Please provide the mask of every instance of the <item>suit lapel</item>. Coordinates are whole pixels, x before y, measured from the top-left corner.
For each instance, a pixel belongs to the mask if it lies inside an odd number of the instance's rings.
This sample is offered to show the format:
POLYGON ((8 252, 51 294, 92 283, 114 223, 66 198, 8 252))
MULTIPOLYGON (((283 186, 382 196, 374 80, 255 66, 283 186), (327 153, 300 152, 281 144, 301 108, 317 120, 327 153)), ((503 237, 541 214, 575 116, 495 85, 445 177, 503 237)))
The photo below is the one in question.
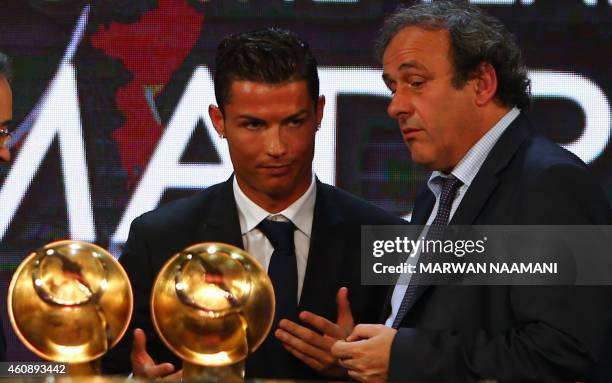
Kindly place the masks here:
POLYGON ((471 225, 479 214, 482 208, 492 193, 495 189, 499 182, 498 178, 493 174, 487 171, 479 172, 479 173, 470 186, 466 194, 462 200, 457 210, 453 216, 449 224, 454 225, 471 225))
POLYGON ((506 130, 492 149, 470 186, 459 207, 450 222, 451 225, 470 225, 474 224, 483 207, 496 188, 499 182, 498 175, 508 164, 526 138, 531 134, 531 130, 527 121, 523 114, 520 114, 506 130))
POLYGON ((413 225, 425 225, 430 215, 435 204, 435 197, 434 195, 427 186, 424 186, 417 196, 415 200, 414 207, 412 215, 410 222, 413 225))
POLYGON ((205 242, 220 242, 228 244, 244 249, 238 215, 237 207, 235 201, 233 189, 233 177, 230 177, 228 180, 221 184, 219 188, 214 191, 214 195, 210 199, 211 209, 202 217, 201 224, 195 232, 194 243, 205 242))
MULTIPOLYGON (((342 237, 339 233, 339 229, 344 221, 344 217, 334 203, 333 199, 328 186, 322 183, 317 178, 316 185, 316 197, 310 243, 307 263, 299 305, 299 310, 308 309, 313 310, 318 308, 317 304, 320 300, 320 282, 328 275, 335 273, 342 265, 342 254, 335 254, 334 248, 342 243, 342 237)), ((335 296, 336 292, 331 290, 329 293, 335 296)))

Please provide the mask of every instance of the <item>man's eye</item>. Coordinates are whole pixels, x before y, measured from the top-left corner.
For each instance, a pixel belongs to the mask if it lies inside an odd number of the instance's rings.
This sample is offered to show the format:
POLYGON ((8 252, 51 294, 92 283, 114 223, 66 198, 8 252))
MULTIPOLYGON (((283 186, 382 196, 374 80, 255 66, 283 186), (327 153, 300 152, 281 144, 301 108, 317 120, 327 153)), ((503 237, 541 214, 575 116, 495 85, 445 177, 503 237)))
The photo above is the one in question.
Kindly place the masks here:
POLYGON ((304 119, 293 119, 288 121, 290 126, 296 126, 294 127, 300 126, 304 123, 304 119))
POLYGON ((424 84, 425 82, 426 81, 418 79, 420 80, 413 80, 409 81, 409 86, 416 89, 421 88, 424 84))
POLYGON ((264 125, 260 122, 258 121, 247 121, 249 122, 245 122, 242 126, 248 129, 255 130, 260 128, 264 125))

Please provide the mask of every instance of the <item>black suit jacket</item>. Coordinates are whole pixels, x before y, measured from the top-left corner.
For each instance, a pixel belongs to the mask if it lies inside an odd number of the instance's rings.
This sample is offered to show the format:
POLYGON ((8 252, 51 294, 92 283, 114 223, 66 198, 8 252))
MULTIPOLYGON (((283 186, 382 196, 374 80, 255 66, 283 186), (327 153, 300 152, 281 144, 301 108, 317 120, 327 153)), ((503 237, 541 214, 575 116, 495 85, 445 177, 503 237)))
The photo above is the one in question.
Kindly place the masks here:
MULTIPOLYGON (((389 375, 389 380, 427 381, 471 381, 485 378, 501 381, 573 381, 586 377, 598 356, 610 323, 612 302, 608 287, 538 286, 447 286, 418 286, 414 303, 405 317, 392 345, 389 375)), ((578 158, 533 131, 522 113, 505 131, 484 162, 451 220, 450 225, 518 225, 609 224, 608 204, 598 184, 578 158)), ((412 223, 424 225, 431 213, 436 198, 425 188, 416 200, 412 223)), ((388 314, 388 307, 382 312, 388 314)))
MULTIPOLYGON (((106 374, 129 373, 131 369, 129 358, 134 328, 143 328, 147 336, 147 350, 157 362, 171 361, 180 369, 179 361, 163 344, 152 327, 149 301, 155 277, 166 261, 176 253, 190 245, 201 242, 222 242, 243 248, 237 209, 231 179, 226 182, 212 186, 193 196, 167 204, 134 220, 120 261, 129 275, 134 292, 135 307, 130 329, 119 345, 109 352, 103 361, 103 368, 106 374)), ((360 224, 401 224, 406 222, 370 204, 336 188, 317 181, 313 225, 308 259, 299 306, 299 310, 308 310, 335 321, 337 313, 335 298, 338 289, 343 286, 349 287, 349 296, 355 320, 361 322, 371 322, 377 319, 387 291, 386 286, 362 286, 360 282, 360 224)), ((301 363, 294 363, 290 376, 276 376, 274 365, 269 366, 260 361, 256 363, 247 363, 247 377, 299 378, 304 379, 321 378, 313 370, 301 363)))

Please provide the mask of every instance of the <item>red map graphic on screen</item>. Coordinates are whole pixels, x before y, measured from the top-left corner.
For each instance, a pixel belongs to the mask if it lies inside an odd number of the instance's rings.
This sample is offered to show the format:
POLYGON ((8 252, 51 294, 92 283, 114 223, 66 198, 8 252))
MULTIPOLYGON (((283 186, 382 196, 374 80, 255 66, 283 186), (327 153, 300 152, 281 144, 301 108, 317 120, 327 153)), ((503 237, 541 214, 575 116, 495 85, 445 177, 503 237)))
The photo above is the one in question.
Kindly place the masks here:
POLYGON ((202 30, 204 16, 196 11, 183 0, 159 0, 158 8, 145 13, 137 22, 130 24, 111 23, 108 29, 102 26, 91 38, 91 44, 108 55, 121 61, 125 68, 132 73, 132 80, 116 92, 116 105, 125 118, 125 123, 113 132, 113 137, 118 145, 122 163, 128 174, 128 185, 130 189, 134 186, 153 152, 163 131, 163 126, 159 123, 151 109, 146 94, 156 95, 164 89, 172 74, 183 62, 195 44, 202 30))

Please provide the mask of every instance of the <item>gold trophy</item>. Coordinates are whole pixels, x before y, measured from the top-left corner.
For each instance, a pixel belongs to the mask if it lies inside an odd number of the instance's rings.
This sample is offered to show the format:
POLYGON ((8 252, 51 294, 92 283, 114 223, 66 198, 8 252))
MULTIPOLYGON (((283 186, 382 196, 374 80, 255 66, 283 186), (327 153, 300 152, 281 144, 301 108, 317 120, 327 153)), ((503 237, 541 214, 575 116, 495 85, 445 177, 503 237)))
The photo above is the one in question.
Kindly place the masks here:
POLYGON ((236 382, 244 379, 244 359, 261 344, 270 330, 274 316, 275 302, 272 284, 267 274, 255 259, 243 250, 230 245, 219 243, 200 243, 187 248, 177 254, 164 265, 156 279, 151 300, 152 319, 155 329, 166 346, 183 360, 183 377, 187 379, 199 379, 236 382))
POLYGON ((126 273, 113 256, 100 247, 89 243, 67 240, 49 243, 26 257, 16 270, 10 283, 7 301, 10 321, 16 334, 27 348, 42 358, 50 361, 70 364, 67 371, 71 375, 91 375, 100 373, 100 358, 121 339, 127 329, 132 314, 133 300, 131 285, 126 273))

